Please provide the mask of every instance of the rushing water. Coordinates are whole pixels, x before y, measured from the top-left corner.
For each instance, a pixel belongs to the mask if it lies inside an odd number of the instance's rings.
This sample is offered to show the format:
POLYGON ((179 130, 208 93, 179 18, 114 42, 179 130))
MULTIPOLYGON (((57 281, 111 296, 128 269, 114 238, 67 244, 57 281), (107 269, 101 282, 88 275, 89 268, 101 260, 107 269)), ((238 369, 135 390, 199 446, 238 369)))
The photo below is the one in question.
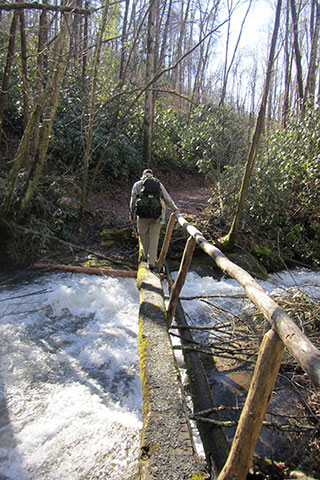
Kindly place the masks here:
POLYGON ((49 274, 18 287, 4 290, 0 294, 1 322, 0 329, 1 357, 1 464, 0 473, 11 480, 38 479, 61 479, 68 480, 102 478, 127 480, 135 471, 141 425, 141 395, 137 347, 138 313, 139 298, 134 279, 119 279, 65 274, 49 274))
MULTIPOLYGON (((141 393, 137 344, 139 297, 135 280, 62 273, 43 274, 0 289, 0 352, 1 358, 0 381, 0 480, 72 480, 107 479, 128 480, 136 473, 141 425, 141 393)), ((182 295, 214 293, 234 294, 244 292, 232 279, 215 280, 209 277, 203 277, 191 272, 183 289, 182 295)), ((268 292, 279 288, 275 284, 293 286, 310 284, 313 292, 319 293, 320 278, 318 274, 302 271, 271 276, 269 282, 261 282, 268 292)), ((211 321, 209 308, 196 299, 183 304, 193 323, 211 321)), ((244 302, 223 299, 225 308, 241 310, 244 302)))

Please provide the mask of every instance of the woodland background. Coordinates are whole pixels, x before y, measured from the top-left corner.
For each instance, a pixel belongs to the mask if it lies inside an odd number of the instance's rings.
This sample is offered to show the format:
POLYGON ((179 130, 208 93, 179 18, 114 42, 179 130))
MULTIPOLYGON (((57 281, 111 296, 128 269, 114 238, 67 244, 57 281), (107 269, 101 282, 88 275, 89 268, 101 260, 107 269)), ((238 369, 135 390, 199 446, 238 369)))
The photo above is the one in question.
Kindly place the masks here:
MULTIPOLYGON (((69 242, 79 242, 86 224, 92 224, 89 216, 99 216, 99 204, 95 213, 87 206, 95 194, 127 196, 132 184, 147 165, 166 178, 191 178, 201 176, 212 192, 206 215, 205 232, 215 238, 219 233, 222 247, 225 241, 251 249, 272 269, 289 260, 317 267, 319 263, 320 138, 319 1, 280 0, 266 4, 260 0, 141 0, 100 1, 70 0, 55 2, 0 2, 0 30, 1 46, 0 69, 0 202, 0 233, 3 256, 21 264, 47 252, 53 237, 69 242), (250 12, 264 4, 271 13, 265 36, 250 48, 241 46, 247 32, 262 20, 250 12)), ((104 218, 95 224, 102 227, 104 218)))

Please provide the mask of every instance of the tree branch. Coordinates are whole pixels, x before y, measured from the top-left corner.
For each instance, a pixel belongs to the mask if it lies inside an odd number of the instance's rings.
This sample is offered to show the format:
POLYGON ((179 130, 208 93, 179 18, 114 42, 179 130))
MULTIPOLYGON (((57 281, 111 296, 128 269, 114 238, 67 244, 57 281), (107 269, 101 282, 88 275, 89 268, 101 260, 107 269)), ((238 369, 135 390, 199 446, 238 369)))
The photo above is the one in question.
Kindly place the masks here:
POLYGON ((25 2, 23 3, 0 3, 0 10, 4 10, 8 11, 12 10, 31 9, 53 11, 70 12, 78 14, 89 15, 94 12, 94 9, 77 8, 70 6, 65 6, 51 5, 41 4, 37 2, 25 2))

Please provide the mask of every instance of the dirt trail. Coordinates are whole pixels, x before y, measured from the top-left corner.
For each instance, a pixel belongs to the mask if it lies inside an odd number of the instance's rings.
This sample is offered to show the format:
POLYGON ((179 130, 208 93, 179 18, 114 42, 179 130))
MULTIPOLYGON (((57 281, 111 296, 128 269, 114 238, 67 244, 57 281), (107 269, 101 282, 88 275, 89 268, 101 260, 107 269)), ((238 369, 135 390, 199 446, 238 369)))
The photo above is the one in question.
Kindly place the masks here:
MULTIPOLYGON (((118 230, 130 226, 129 217, 129 205, 132 186, 134 182, 126 182, 126 183, 110 185, 106 186, 106 191, 98 194, 92 194, 87 209, 90 214, 86 218, 85 224, 83 229, 84 235, 83 239, 87 246, 111 258, 122 258, 131 257, 133 253, 132 246, 120 245, 116 247, 106 248, 101 247, 101 241, 100 234, 102 229, 113 230, 118 230)), ((192 175, 187 175, 181 176, 172 172, 168 176, 161 175, 157 175, 177 205, 181 213, 193 217, 201 218, 208 204, 211 194, 211 188, 205 184, 205 180, 202 176, 192 175)))
MULTIPOLYGON (((198 215, 207 207, 211 194, 211 188, 205 184, 204 178, 196 175, 186 175, 183 177, 176 175, 171 175, 165 178, 159 174, 160 179, 169 193, 176 203, 181 213, 193 215, 198 215)), ((90 212, 99 212, 104 215, 106 223, 110 227, 120 228, 127 224, 129 219, 129 206, 131 190, 133 183, 128 183, 120 185, 108 186, 103 194, 96 195, 92 195, 88 208, 90 212)))

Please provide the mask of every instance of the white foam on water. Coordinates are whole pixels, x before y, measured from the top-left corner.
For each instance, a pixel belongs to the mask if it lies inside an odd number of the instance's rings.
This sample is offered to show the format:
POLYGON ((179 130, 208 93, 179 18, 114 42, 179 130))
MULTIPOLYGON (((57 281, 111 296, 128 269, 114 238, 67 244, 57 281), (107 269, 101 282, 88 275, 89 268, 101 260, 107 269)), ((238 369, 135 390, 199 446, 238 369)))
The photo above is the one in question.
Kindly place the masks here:
MULTIPOLYGON (((226 297, 208 299, 208 301, 220 306, 234 314, 240 314, 250 303, 249 299, 235 298, 236 295, 244 295, 245 291, 236 280, 229 277, 222 277, 219 281, 209 276, 203 277, 194 272, 189 272, 181 293, 181 297, 193 297, 199 295, 221 295, 226 297)), ((303 269, 297 269, 269 275, 267 281, 256 281, 268 294, 283 294, 286 289, 300 291, 304 291, 316 299, 320 299, 320 277, 319 272, 303 269)), ((200 317, 205 322, 210 320, 212 308, 199 299, 195 299, 191 301, 182 301, 183 307, 190 317, 198 323, 200 317)))
POLYGON ((99 478, 126 480, 136 471, 141 427, 141 392, 137 344, 139 297, 134 279, 121 279, 69 274, 53 274, 42 277, 41 285, 30 284, 11 291, 7 290, 0 293, 0 306, 2 313, 0 324, 1 370, 1 424, 0 473, 11 480, 40 480, 99 478), (48 292, 27 296, 33 292, 44 288, 48 292))

